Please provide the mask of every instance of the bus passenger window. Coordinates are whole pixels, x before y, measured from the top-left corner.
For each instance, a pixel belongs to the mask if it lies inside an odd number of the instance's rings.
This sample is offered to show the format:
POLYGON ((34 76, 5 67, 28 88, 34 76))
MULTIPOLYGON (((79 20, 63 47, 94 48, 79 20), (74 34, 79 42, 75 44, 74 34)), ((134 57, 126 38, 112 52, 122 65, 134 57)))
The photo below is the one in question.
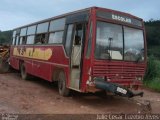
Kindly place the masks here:
POLYGON ((16 31, 17 30, 13 31, 12 40, 12 45, 15 45, 16 39, 16 31))
POLYGON ((12 40, 12 45, 15 45, 15 42, 16 40, 14 36, 12 40))
POLYGON ((81 45, 82 40, 81 42, 83 35, 83 28, 82 24, 80 24, 76 26, 75 36, 74 40, 75 38, 74 45, 81 45))
POLYGON ((89 35, 87 49, 86 58, 89 58, 91 53, 92 40, 92 23, 91 23, 89 35))
POLYGON ((61 31, 57 31, 59 32, 50 33, 49 38, 48 44, 49 43, 53 43, 58 44, 62 43, 63 37, 63 33, 65 32, 61 31))
POLYGON ((16 45, 20 44, 19 43, 19 38, 21 37, 17 36, 16 39, 16 45))
POLYGON ((32 35, 27 37, 27 40, 26 44, 33 44, 34 43, 34 39, 35 37, 36 36, 32 35))
POLYGON ((67 29, 67 33, 66 38, 65 47, 67 55, 70 56, 71 48, 72 34, 73 28, 73 24, 70 24, 67 29))
POLYGON ((47 41, 47 34, 38 34, 37 36, 36 34, 35 43, 36 44, 45 44, 47 41))
POLYGON ((75 45, 81 45, 81 37, 76 35, 75 38, 75 45))
POLYGON ((22 39, 22 45, 25 45, 26 43, 26 38, 28 37, 24 36, 22 39))
POLYGON ((26 36, 24 36, 20 38, 19 44, 21 45, 25 45, 26 43, 26 36))
POLYGON ((41 41, 42 44, 45 44, 47 41, 47 34, 42 34, 41 41))

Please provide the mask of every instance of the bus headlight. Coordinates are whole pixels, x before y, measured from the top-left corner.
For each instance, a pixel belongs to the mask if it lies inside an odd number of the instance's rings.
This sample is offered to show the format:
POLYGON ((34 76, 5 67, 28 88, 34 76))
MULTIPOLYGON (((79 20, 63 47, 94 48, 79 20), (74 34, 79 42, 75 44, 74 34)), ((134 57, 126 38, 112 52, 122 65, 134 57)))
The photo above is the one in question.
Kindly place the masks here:
POLYGON ((136 80, 141 81, 143 80, 141 76, 137 76, 136 79, 136 80))

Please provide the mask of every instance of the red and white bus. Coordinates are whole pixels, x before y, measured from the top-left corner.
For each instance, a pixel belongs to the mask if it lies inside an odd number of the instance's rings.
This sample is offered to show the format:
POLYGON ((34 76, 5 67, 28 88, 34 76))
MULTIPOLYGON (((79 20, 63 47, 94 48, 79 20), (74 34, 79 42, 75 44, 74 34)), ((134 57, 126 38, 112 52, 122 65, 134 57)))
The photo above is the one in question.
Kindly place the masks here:
POLYGON ((58 81, 59 93, 64 96, 69 95, 70 90, 73 90, 81 92, 94 92, 102 90, 111 92, 121 96, 131 97, 139 95, 142 96, 144 92, 133 93, 131 89, 138 89, 142 84, 143 79, 146 67, 146 41, 144 24, 142 19, 126 13, 108 9, 95 7, 85 9, 58 16, 17 28, 13 30, 13 38, 10 53, 10 65, 21 72, 21 77, 26 80, 30 74, 51 82, 58 81))

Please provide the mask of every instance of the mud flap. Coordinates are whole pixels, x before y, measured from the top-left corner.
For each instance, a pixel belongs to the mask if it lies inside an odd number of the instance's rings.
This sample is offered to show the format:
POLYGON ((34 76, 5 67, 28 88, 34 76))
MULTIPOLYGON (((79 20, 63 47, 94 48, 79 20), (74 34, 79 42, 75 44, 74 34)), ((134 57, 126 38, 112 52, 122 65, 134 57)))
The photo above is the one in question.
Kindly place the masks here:
POLYGON ((112 83, 101 80, 97 79, 99 80, 95 80, 95 84, 96 88, 105 90, 113 93, 120 96, 125 97, 131 98, 135 96, 139 96, 143 97, 144 92, 143 94, 143 92, 135 93, 134 93, 130 90, 119 85, 112 83))

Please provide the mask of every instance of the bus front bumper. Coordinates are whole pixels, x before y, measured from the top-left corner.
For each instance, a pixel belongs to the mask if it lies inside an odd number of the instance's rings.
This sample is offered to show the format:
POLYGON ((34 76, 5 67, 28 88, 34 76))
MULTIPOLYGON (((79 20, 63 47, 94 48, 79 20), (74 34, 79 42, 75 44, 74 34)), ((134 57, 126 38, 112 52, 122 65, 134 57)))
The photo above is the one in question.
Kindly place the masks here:
POLYGON ((134 93, 130 90, 117 84, 109 82, 107 82, 103 80, 97 79, 99 80, 94 80, 95 86, 97 89, 100 89, 108 91, 120 96, 125 97, 131 98, 137 96, 141 96, 142 98, 144 93, 142 92, 134 93))

